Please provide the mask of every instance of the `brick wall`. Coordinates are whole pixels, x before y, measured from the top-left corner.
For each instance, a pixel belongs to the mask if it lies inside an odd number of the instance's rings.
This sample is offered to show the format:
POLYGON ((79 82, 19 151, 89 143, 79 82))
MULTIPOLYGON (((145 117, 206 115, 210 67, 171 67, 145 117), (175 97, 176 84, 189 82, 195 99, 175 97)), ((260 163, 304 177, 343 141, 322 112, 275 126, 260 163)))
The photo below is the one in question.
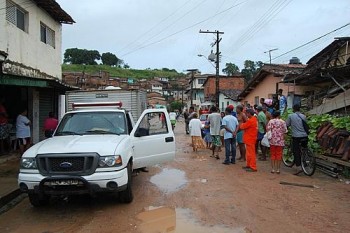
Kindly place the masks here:
MULTIPOLYGON (((234 89, 239 90, 243 90, 245 85, 244 84, 244 78, 241 76, 220 76, 219 81, 219 90, 230 90, 234 89)), ((204 86, 204 95, 207 96, 215 95, 216 91, 216 77, 214 76, 209 76, 204 86)))

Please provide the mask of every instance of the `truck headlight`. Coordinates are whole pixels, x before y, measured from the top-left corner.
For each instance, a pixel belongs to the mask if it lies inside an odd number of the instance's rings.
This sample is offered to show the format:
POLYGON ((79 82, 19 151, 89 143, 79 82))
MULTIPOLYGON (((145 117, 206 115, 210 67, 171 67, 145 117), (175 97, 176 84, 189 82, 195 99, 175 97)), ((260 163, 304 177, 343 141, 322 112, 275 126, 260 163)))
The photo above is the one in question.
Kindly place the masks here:
POLYGON ((37 169, 36 159, 34 158, 22 158, 21 161, 21 168, 26 169, 37 169))
POLYGON ((122 164, 122 159, 120 155, 115 155, 117 156, 110 156, 100 157, 99 162, 99 167, 103 168, 104 167, 112 167, 121 166, 122 164))

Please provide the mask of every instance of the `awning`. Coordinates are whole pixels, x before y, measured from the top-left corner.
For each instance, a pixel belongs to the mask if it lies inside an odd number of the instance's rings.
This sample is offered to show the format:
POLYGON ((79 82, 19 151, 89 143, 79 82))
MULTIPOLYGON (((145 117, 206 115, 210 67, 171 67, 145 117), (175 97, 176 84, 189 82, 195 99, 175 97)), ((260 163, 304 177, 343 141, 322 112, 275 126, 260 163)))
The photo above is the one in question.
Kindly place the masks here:
POLYGON ((3 75, 0 76, 0 85, 9 85, 20 86, 39 87, 48 87, 48 84, 46 80, 36 79, 28 78, 20 76, 15 76, 3 74, 3 75))
POLYGON ((19 76, 4 74, 0 75, 0 85, 9 85, 18 86, 33 87, 48 88, 52 88, 62 90, 62 91, 75 90, 80 89, 77 87, 70 86, 61 82, 57 80, 42 79, 19 76))

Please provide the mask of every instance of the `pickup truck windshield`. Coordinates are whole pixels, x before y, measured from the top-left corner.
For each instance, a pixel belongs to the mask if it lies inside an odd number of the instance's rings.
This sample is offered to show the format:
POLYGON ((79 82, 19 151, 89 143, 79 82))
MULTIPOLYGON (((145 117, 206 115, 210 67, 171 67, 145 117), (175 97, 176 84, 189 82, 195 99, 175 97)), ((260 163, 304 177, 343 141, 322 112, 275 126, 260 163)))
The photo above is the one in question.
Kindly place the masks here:
POLYGON ((77 113, 66 114, 62 120, 56 131, 54 136, 75 135, 80 135, 103 134, 114 134, 118 135, 127 133, 125 114, 121 112, 75 112, 77 113))

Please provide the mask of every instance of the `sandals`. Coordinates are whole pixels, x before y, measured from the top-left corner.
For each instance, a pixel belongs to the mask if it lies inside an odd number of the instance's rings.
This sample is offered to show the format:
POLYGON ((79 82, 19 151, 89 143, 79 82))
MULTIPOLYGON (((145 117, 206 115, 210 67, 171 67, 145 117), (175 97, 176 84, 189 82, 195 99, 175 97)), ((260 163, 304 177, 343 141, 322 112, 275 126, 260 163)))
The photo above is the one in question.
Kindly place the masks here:
POLYGON ((276 172, 273 170, 271 170, 271 173, 274 174, 276 172))
POLYGON ((218 161, 220 159, 219 155, 215 155, 215 157, 218 161))
POLYGON ((280 174, 280 171, 278 170, 277 169, 276 174, 280 174))

